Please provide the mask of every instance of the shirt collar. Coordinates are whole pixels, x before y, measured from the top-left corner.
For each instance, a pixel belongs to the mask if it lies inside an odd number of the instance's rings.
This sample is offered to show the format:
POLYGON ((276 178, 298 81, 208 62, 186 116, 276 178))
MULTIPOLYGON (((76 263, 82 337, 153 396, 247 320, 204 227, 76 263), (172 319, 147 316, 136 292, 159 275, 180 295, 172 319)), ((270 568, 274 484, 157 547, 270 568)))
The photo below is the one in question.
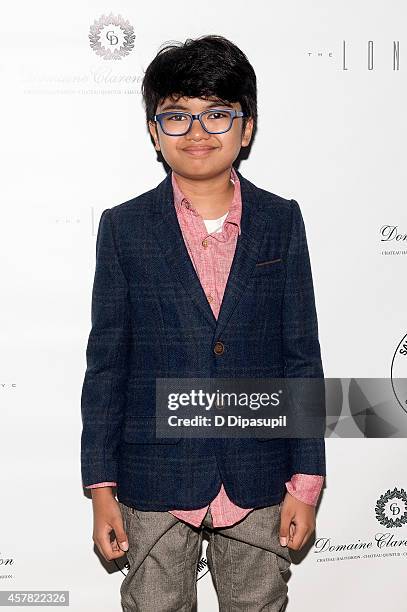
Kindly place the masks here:
MULTIPOLYGON (((232 165, 230 178, 234 184, 234 195, 226 218, 224 223, 232 223, 237 225, 239 236, 241 233, 241 218, 242 206, 240 182, 234 167, 232 165)), ((178 184, 173 172, 171 172, 172 184, 174 196, 174 203, 177 213, 188 211, 195 215, 199 216, 199 214, 193 206, 187 199, 178 184)))

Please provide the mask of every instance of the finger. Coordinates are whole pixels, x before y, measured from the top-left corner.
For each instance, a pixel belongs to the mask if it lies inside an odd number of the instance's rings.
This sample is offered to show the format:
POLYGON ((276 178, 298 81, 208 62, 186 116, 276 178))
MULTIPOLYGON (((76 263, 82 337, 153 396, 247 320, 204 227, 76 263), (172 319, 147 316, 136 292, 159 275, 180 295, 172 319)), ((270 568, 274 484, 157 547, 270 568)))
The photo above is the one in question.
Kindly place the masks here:
POLYGON ((117 558, 124 556, 125 552, 116 549, 118 548, 117 543, 115 548, 113 548, 113 542, 110 538, 111 526, 106 525, 106 527, 100 531, 95 537, 94 540, 99 550, 107 562, 117 558))
POLYGON ((119 544, 118 543, 116 537, 111 543, 111 547, 113 552, 116 556, 113 558, 118 558, 123 556, 127 553, 121 549, 119 544))
POLYGON ((299 550, 303 548, 303 547, 309 539, 312 533, 312 530, 307 530, 305 533, 301 542, 299 542, 297 550, 299 550))
POLYGON ((114 530, 115 536, 115 542, 117 546, 119 546, 122 551, 127 551, 129 546, 128 542, 128 538, 124 528, 122 517, 121 516, 113 522, 112 526, 114 530))
POLYGON ((279 533, 280 543, 282 546, 286 546, 288 542, 290 533, 289 531, 291 522, 293 518, 292 512, 286 509, 282 509, 280 516, 280 524, 279 533))
POLYGON ((298 550, 301 548, 304 541, 307 538, 309 531, 308 527, 305 525, 297 525, 295 526, 295 530, 289 542, 290 549, 298 550))

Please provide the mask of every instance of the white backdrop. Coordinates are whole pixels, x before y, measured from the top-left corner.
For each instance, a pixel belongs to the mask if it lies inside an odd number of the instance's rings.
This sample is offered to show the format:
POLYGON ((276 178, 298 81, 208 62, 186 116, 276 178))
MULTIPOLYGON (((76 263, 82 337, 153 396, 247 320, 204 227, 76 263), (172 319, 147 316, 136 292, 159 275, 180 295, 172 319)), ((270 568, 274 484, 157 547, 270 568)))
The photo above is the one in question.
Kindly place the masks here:
MULTIPOLYGON (((306 225, 315 285, 323 362, 326 377, 391 377, 392 367, 406 376, 406 351, 400 343, 407 332, 405 272, 407 220, 405 196, 406 78, 407 8, 402 0, 337 2, 314 0, 221 3, 209 0, 200 5, 163 3, 25 2, 2 6, 1 70, 1 272, 0 463, 1 511, 0 534, 0 589, 70 590, 70 608, 76 612, 119 612, 119 587, 124 575, 114 564, 102 563, 93 546, 91 500, 82 494, 80 474, 80 395, 85 367, 85 348, 90 326, 90 302, 95 260, 95 237, 101 211, 131 198, 155 186, 165 177, 147 133, 139 88, 144 70, 163 42, 214 33, 228 37, 245 51, 258 74, 259 128, 249 156, 238 169, 258 186, 300 203, 306 225), (111 12, 128 20, 135 33, 134 48, 122 60, 104 60, 90 47, 88 35, 94 21, 111 12), (386 225, 395 226, 388 240, 383 240, 386 225), (399 57, 393 50, 399 40, 399 57)), ((318 511, 316 538, 296 558, 289 581, 289 612, 383 611, 385 605, 400 611, 406 608, 407 490, 405 438, 383 439, 327 439, 327 477, 318 511), (375 506, 384 500, 383 521, 376 518, 375 506), (389 526, 390 516, 402 518, 400 527, 389 526), (367 543, 362 551, 351 546, 367 543)), ((199 611, 206 612, 218 610, 209 572, 203 571, 198 581, 199 611)), ((394 411, 402 410, 394 398, 394 411)))

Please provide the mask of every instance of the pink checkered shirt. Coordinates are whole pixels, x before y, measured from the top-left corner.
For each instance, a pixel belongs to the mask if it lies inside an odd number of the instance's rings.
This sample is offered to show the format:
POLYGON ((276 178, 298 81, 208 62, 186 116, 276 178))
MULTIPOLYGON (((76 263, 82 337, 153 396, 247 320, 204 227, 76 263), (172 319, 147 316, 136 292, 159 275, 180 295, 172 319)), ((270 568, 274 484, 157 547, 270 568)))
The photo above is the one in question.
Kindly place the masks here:
MULTIPOLYGON (((174 203, 178 220, 188 252, 211 307, 215 317, 218 317, 236 246, 238 236, 241 232, 240 224, 242 208, 240 182, 233 166, 230 177, 234 184, 234 196, 227 215, 220 231, 209 233, 201 216, 184 195, 172 172, 172 184, 174 195, 174 203)), ((175 509, 168 511, 178 518, 195 526, 200 526, 209 506, 214 527, 229 526, 239 521, 254 508, 241 508, 230 500, 222 483, 218 494, 209 504, 202 508, 191 510, 175 509)), ((319 497, 324 481, 324 475, 295 474, 285 484, 289 493, 305 503, 315 506, 319 497)), ((86 488, 108 486, 116 486, 116 482, 103 482, 90 485, 86 488)))

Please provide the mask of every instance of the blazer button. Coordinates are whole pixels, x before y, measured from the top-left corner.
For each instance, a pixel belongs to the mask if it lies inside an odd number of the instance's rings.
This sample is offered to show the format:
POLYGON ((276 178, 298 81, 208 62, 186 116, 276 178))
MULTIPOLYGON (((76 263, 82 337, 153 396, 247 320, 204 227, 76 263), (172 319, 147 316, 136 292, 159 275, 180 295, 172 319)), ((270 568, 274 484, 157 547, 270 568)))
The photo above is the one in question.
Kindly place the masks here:
POLYGON ((220 355, 223 354, 224 350, 224 345, 222 342, 218 341, 217 341, 214 346, 214 352, 216 355, 220 355))

